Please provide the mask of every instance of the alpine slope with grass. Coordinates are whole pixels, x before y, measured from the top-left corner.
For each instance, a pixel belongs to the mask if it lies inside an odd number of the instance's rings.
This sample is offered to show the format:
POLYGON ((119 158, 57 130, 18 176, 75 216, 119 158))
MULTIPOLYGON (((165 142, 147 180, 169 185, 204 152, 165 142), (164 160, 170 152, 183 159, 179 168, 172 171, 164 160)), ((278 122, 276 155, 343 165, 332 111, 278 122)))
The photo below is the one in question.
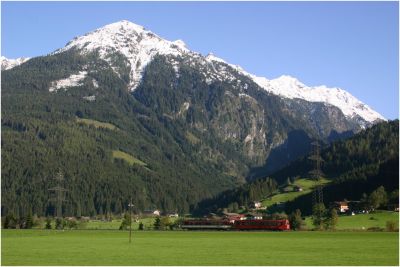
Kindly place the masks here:
MULTIPOLYGON (((56 185, 55 175, 60 169, 65 177, 63 186, 68 190, 63 207, 64 216, 91 216, 99 214, 119 214, 125 210, 131 196, 139 211, 156 207, 167 212, 178 211, 182 213, 195 209, 200 201, 272 173, 309 152, 311 141, 317 138, 327 144, 335 140, 350 136, 386 119, 344 90, 322 86, 307 86, 293 77, 285 76, 275 79, 267 79, 250 74, 238 66, 228 63, 212 54, 204 55, 190 50, 181 40, 168 41, 140 26, 128 21, 120 21, 103 27, 73 39, 65 46, 48 55, 14 61, 2 59, 2 134, 2 213, 22 217, 30 213, 40 216, 53 214, 55 205, 48 201, 50 197, 48 189, 56 185)), ((265 192, 276 182, 265 182, 265 192)))

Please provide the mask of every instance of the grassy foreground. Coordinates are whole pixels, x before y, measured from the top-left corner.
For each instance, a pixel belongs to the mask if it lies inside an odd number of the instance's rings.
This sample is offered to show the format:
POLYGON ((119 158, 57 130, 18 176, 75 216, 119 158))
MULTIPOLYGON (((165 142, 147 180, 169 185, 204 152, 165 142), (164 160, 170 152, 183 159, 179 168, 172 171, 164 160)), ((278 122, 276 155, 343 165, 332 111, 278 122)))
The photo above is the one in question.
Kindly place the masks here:
MULTIPOLYGON (((385 229, 387 221, 393 221, 397 226, 399 223, 399 212, 387 211, 378 211, 368 214, 359 214, 352 216, 347 215, 343 215, 339 216, 338 223, 336 227, 337 230, 366 230, 373 227, 385 229)), ((305 221, 307 229, 313 229, 312 221, 312 217, 307 217, 305 221)))
POLYGON ((133 243, 128 244, 128 232, 112 231, 78 230, 74 231, 36 230, 2 230, 2 238, 1 265, 8 265, 326 265, 397 265, 399 261, 398 233, 378 232, 200 232, 170 231, 160 232, 154 231, 146 232, 133 232, 133 243))

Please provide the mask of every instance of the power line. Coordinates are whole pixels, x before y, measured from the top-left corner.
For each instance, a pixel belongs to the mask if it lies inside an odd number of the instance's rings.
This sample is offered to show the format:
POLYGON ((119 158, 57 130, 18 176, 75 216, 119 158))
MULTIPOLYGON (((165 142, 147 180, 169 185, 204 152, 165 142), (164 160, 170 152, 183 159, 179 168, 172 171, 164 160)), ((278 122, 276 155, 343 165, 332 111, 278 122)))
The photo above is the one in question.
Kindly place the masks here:
POLYGON ((54 178, 56 180, 57 184, 56 186, 48 189, 51 192, 52 196, 50 199, 50 202, 56 203, 56 217, 61 219, 62 215, 62 203, 66 201, 65 197, 67 190, 64 188, 62 186, 64 180, 64 176, 60 169, 54 178))
POLYGON ((320 155, 320 145, 318 140, 317 140, 313 142, 312 143, 313 151, 312 155, 308 158, 314 163, 314 169, 309 172, 312 178, 315 182, 315 188, 314 186, 312 205, 315 206, 316 204, 320 204, 323 203, 323 188, 321 184, 321 179, 324 175, 322 171, 321 170, 321 165, 323 161, 322 157, 320 155))

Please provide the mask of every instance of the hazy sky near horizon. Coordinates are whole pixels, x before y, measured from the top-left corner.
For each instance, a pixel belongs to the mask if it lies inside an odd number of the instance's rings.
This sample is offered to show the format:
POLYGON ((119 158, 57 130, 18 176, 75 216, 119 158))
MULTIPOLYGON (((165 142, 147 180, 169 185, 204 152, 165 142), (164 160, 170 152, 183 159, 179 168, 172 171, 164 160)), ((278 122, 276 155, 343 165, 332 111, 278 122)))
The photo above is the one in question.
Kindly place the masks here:
POLYGON ((390 120, 399 117, 399 26, 398 2, 6 2, 2 1, 1 6, 1 55, 9 58, 38 56, 47 54, 63 46, 74 37, 81 35, 110 23, 125 19, 141 25, 167 40, 183 40, 191 50, 199 52, 205 55, 210 52, 230 63, 239 65, 251 73, 271 79, 284 75, 294 76, 308 86, 324 85, 343 88, 390 120))

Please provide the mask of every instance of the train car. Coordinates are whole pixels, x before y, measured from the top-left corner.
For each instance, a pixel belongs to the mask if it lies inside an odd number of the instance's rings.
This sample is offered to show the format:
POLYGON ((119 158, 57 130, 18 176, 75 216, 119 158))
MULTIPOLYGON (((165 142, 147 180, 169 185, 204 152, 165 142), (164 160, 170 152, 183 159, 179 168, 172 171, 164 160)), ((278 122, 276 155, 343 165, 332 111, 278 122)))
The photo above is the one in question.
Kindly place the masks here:
POLYGON ((288 220, 272 220, 258 219, 236 220, 233 222, 227 220, 194 219, 190 220, 185 220, 181 226, 182 229, 193 230, 262 230, 279 231, 283 231, 290 230, 290 225, 288 220))
POLYGON ((196 220, 195 219, 191 220, 185 220, 181 226, 182 229, 195 230, 227 230, 231 229, 233 224, 227 220, 218 220, 200 219, 196 220))
POLYGON ((290 225, 288 220, 266 220, 262 219, 262 220, 257 219, 257 220, 252 219, 250 220, 239 220, 235 221, 232 227, 232 229, 239 230, 268 230, 279 231, 290 230, 290 225))

